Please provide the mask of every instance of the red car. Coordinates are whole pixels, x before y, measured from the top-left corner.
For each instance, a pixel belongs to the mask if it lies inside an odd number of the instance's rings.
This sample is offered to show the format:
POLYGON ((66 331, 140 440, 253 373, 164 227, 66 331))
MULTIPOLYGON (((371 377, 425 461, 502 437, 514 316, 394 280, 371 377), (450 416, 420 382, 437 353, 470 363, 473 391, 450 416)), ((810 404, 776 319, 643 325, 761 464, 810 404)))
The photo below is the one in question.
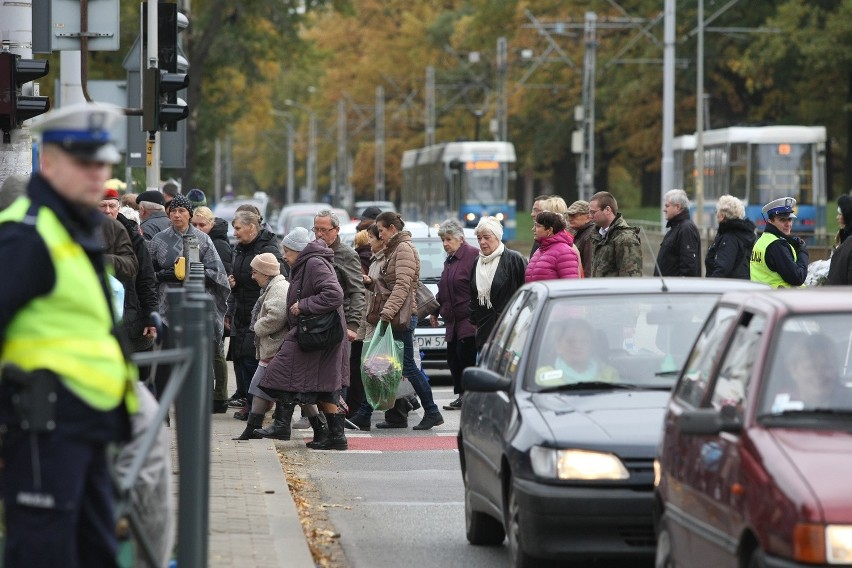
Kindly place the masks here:
POLYGON ((657 533, 656 567, 745 568, 852 565, 852 290, 840 288, 811 289, 736 292, 724 295, 701 331, 669 401, 655 467, 655 517, 657 533))

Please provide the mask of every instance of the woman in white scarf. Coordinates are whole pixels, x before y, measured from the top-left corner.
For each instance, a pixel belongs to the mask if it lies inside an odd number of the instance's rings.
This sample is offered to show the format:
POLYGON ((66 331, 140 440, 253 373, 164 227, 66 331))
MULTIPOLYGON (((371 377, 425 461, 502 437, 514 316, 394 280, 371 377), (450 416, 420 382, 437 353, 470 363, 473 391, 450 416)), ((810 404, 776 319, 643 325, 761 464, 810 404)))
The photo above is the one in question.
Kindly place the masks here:
POLYGON ((481 348, 509 300, 518 288, 524 284, 526 261, 521 254, 508 248, 501 242, 503 231, 500 221, 493 217, 483 217, 475 230, 480 249, 480 254, 474 269, 475 277, 471 279, 470 322, 477 326, 476 342, 477 350, 481 348))

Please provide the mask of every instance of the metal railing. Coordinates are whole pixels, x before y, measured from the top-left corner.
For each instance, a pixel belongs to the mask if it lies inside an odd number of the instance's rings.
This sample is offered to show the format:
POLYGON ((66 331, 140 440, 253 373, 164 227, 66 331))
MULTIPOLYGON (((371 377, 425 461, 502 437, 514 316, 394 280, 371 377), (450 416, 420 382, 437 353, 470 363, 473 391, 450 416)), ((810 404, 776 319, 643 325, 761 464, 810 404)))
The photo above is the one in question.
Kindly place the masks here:
MULTIPOLYGON (((134 354, 133 361, 138 365, 172 365, 166 388, 159 400, 159 406, 153 424, 163 424, 173 402, 175 407, 178 467, 177 566, 206 566, 208 553, 209 513, 210 425, 212 390, 209 379, 212 374, 213 301, 205 291, 205 268, 199 261, 197 237, 184 236, 184 249, 189 269, 183 288, 168 289, 169 323, 168 342, 161 351, 134 354)), ((117 482, 121 500, 116 513, 127 518, 133 536, 147 561, 154 567, 158 564, 150 536, 144 529, 144 522, 134 507, 130 495, 155 444, 160 428, 148 428, 141 439, 139 451, 135 454, 129 468, 117 482)))

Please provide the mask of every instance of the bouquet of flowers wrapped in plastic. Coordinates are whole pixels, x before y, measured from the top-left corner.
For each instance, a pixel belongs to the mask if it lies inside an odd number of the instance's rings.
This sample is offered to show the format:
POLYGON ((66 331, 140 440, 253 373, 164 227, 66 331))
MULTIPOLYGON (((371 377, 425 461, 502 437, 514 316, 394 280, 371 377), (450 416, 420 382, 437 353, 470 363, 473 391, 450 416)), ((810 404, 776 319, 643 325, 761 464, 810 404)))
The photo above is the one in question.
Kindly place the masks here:
POLYGON ((380 321, 373 336, 365 351, 361 365, 361 375, 367 400, 375 410, 386 410, 393 407, 396 397, 399 384, 402 379, 402 365, 403 345, 402 341, 395 341, 387 323, 380 321))
POLYGON ((808 273, 805 280, 805 286, 810 287, 823 286, 826 284, 830 265, 830 260, 816 260, 818 261, 811 262, 808 267, 808 273))

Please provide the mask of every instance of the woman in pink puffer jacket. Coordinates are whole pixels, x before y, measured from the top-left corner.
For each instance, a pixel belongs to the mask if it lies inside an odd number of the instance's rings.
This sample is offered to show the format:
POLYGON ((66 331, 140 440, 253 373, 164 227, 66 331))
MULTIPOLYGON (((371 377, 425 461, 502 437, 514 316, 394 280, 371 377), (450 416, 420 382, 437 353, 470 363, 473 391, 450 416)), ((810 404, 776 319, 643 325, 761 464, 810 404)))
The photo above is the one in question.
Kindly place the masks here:
POLYGON ((540 244, 529 261, 525 275, 525 281, 530 282, 550 279, 573 278, 580 278, 580 261, 576 249, 573 245, 573 237, 567 232, 564 217, 559 213, 544 211, 537 215, 534 225, 534 238, 540 244))

